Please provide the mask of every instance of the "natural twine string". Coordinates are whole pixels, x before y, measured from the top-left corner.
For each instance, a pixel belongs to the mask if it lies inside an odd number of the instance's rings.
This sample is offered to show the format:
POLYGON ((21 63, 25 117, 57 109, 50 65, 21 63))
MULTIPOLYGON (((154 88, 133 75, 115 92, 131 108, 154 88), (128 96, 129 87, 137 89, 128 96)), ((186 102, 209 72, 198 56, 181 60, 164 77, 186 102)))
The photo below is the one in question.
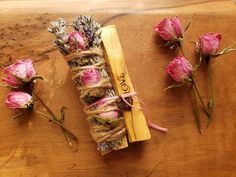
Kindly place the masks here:
MULTIPOLYGON (((108 142, 118 140, 125 136, 126 132, 125 126, 123 118, 117 118, 116 120, 122 119, 116 127, 106 124, 99 124, 91 123, 92 118, 100 113, 104 113, 112 111, 119 111, 119 109, 116 102, 118 100, 114 99, 110 99, 112 100, 105 101, 98 108, 97 104, 92 104, 88 106, 86 106, 84 110, 85 112, 89 117, 88 116, 88 120, 90 123, 90 132, 92 136, 97 143, 108 142)), ((92 48, 90 49, 85 51, 77 52, 69 53, 71 54, 65 56, 66 61, 74 60, 78 60, 84 57, 91 57, 96 56, 101 57, 101 60, 91 65, 87 66, 74 66, 71 68, 73 81, 77 80, 85 69, 95 69, 100 70, 105 69, 105 61, 103 57, 103 52, 101 48, 92 48)), ((97 84, 89 86, 84 86, 81 84, 77 83, 77 89, 82 92, 81 93, 81 98, 82 98, 91 91, 98 88, 112 88, 112 84, 111 83, 110 78, 102 78, 100 82, 97 84)), ((105 120, 106 122, 106 118, 98 117, 105 120)), ((112 148, 116 150, 117 147, 112 148)))

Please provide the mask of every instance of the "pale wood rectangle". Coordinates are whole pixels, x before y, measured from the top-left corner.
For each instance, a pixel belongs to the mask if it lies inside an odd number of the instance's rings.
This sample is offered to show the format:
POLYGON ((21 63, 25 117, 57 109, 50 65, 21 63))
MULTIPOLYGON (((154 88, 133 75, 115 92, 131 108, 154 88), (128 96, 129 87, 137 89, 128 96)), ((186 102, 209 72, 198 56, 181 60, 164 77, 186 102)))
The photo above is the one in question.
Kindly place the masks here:
MULTIPOLYGON (((105 48, 107 57, 106 57, 108 65, 110 66, 112 73, 115 88, 114 88, 119 95, 126 93, 130 93, 135 92, 131 82, 125 62, 124 56, 115 26, 113 25, 111 26, 103 27, 101 36, 102 38, 103 44, 105 48)), ((128 133, 129 142, 133 142, 147 140, 151 138, 150 132, 148 127, 147 124, 145 116, 142 110, 134 109, 130 110, 132 111, 125 111, 124 114, 125 121, 128 133)), ((140 104, 138 100, 134 99, 133 100, 133 106, 136 107, 140 107, 140 104)))

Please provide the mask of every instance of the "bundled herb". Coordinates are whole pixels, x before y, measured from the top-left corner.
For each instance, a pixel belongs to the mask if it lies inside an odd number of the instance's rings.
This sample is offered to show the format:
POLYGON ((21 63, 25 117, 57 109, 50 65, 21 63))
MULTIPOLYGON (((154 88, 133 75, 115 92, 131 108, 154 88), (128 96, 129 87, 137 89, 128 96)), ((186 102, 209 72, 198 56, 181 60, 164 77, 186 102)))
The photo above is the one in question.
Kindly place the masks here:
POLYGON ((118 105, 121 105, 119 101, 119 97, 115 95, 112 85, 105 63, 101 46, 101 27, 91 16, 81 16, 76 20, 74 21, 72 25, 68 25, 63 19, 59 19, 51 24, 47 30, 55 35, 55 43, 60 51, 64 56, 72 72, 72 78, 81 94, 80 97, 85 106, 84 112, 88 115, 88 120, 90 127, 90 131, 93 138, 98 143, 98 149, 102 154, 106 154, 111 151, 121 149, 123 145, 122 143, 126 142, 126 130, 122 111, 118 105), (68 34, 65 30, 67 26, 73 26, 73 31, 68 34))

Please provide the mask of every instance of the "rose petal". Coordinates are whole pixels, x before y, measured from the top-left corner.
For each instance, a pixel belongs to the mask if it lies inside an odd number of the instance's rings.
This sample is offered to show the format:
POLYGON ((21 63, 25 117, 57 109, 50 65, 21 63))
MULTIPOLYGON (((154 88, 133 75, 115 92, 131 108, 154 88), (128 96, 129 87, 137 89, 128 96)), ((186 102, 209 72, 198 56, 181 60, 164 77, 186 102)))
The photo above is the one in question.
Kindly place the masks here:
POLYGON ((175 33, 177 37, 181 37, 182 35, 183 30, 182 27, 181 23, 178 17, 177 16, 172 19, 171 20, 172 23, 171 23, 174 29, 175 33))

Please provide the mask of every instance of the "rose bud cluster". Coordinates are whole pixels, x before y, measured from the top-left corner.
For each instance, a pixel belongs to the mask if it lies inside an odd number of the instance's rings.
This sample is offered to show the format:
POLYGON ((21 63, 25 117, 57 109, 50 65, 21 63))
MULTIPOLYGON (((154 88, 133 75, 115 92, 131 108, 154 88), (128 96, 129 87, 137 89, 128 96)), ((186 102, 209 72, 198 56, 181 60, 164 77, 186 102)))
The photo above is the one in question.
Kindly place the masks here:
POLYGON ((4 68, 3 73, 7 76, 1 80, 6 83, 8 84, 3 86, 6 86, 12 88, 14 88, 14 91, 10 92, 7 96, 7 98, 5 102, 7 106, 8 107, 12 109, 29 109, 33 107, 32 90, 33 86, 31 85, 34 83, 35 79, 43 79, 43 77, 38 75, 36 75, 36 70, 31 59, 27 59, 23 60, 18 60, 14 63, 4 68))
MULTIPOLYGON (((77 137, 67 129, 63 126, 61 120, 57 119, 53 114, 49 107, 46 106, 43 101, 36 93, 33 92, 33 86, 35 79, 43 79, 43 77, 41 76, 36 75, 36 71, 32 60, 28 59, 26 60, 19 60, 4 69, 4 73, 8 75, 6 76, 8 77, 1 79, 8 84, 7 87, 15 88, 13 92, 12 90, 7 96, 5 103, 8 108, 15 110, 17 110, 19 113, 12 117, 12 119, 15 119, 19 117, 24 114, 24 113, 29 111, 33 111, 39 114, 49 121, 60 127, 66 137, 69 141, 74 140, 77 144, 77 137), (34 101, 32 96, 33 94, 34 93, 35 97, 39 99, 39 100, 42 104, 47 110, 50 115, 50 116, 34 108, 34 101)), ((61 116, 65 115, 64 114, 64 106, 61 110, 61 116)), ((71 146, 71 143, 68 144, 71 146)), ((5 86, 7 85, 2 85, 5 86)))

